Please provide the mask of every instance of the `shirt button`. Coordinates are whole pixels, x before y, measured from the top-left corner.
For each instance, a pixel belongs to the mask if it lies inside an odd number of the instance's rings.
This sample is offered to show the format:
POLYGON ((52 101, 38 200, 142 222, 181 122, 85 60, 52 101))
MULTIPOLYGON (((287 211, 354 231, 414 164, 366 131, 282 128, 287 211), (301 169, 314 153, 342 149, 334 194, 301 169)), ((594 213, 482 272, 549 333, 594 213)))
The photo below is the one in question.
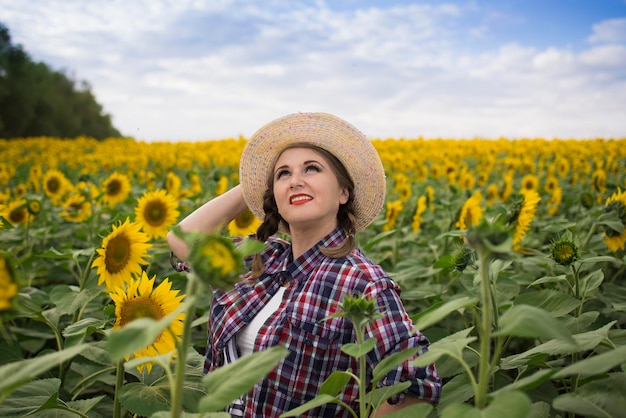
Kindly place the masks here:
POLYGON ((242 319, 243 319, 243 321, 247 323, 250 322, 251 319, 249 315, 245 315, 242 319))

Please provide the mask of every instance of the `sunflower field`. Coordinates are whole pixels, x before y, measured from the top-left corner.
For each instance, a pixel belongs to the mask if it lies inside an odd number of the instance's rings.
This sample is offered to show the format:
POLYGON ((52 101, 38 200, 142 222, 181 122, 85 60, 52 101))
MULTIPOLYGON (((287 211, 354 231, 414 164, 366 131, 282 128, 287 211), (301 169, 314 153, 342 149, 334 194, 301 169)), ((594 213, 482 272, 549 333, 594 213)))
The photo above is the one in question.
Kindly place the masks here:
MULTIPOLYGON (((445 386, 438 406, 423 404, 394 417, 625 417, 626 405, 626 139, 373 139, 385 167, 388 180, 386 206, 377 220, 357 237, 361 248, 400 284, 404 301, 415 324, 431 341, 429 352, 412 361, 421 366, 434 361, 445 386)), ((279 349, 254 354, 205 377, 202 370, 211 287, 227 287, 238 277, 241 258, 255 249, 234 247, 228 237, 252 233, 260 222, 248 212, 229 224, 222 234, 198 240, 192 272, 175 272, 164 236, 186 215, 206 201, 237 184, 239 157, 247 139, 147 143, 130 139, 26 138, 0 141, 0 417, 228 417, 222 409, 258 381, 286 354, 279 349)))

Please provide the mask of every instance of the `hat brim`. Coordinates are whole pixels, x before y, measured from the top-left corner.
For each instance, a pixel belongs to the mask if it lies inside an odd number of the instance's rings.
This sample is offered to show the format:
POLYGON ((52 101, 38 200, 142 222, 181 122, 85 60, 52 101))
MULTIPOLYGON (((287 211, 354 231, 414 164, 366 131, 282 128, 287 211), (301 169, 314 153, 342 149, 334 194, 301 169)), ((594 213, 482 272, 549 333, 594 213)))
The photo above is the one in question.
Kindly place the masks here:
POLYGON ((386 183, 383 165, 378 154, 371 141, 361 132, 343 119, 327 113, 296 113, 279 118, 265 125, 252 135, 245 147, 241 157, 239 173, 245 201, 252 213, 260 219, 264 219, 263 202, 263 195, 267 187, 267 179, 279 154, 288 146, 295 143, 305 143, 315 145, 328 151, 337 157, 346 168, 354 183, 355 231, 360 231, 368 227, 380 213, 384 205, 386 193, 386 183))

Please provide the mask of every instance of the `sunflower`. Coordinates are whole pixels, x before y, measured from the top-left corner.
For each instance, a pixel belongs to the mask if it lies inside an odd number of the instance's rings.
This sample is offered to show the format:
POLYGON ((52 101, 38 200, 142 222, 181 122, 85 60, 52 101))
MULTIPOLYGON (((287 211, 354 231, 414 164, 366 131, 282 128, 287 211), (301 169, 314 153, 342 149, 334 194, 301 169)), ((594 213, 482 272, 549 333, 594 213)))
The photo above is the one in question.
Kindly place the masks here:
POLYGON ((8 260, 8 256, 4 251, 0 251, 0 312, 11 309, 12 305, 11 303, 13 298, 17 295, 18 289, 13 269, 8 260))
POLYGON ((229 223, 228 227, 229 235, 232 236, 245 236, 254 233, 257 229, 261 222, 250 210, 247 209, 239 215, 229 223))
POLYGON ((603 234, 605 237, 605 242, 607 246, 611 251, 616 252, 625 248, 626 240, 626 191, 622 191, 618 188, 617 192, 613 193, 613 195, 607 199, 604 211, 606 213, 615 212, 620 220, 624 228, 621 232, 611 228, 605 227, 603 234))
POLYGON ((16 198, 20 198, 25 196, 28 190, 28 186, 23 183, 21 183, 16 185, 13 189, 13 196, 16 198))
POLYGON ((557 178, 553 175, 549 175, 546 179, 545 183, 544 184, 544 188, 547 192, 552 194, 558 188, 560 188, 559 182, 557 178))
MULTIPOLYGON (((239 278, 239 269, 243 262, 243 256, 235 247, 231 239, 222 236, 210 234, 205 234, 198 238, 193 244, 190 249, 189 261, 192 268, 206 285, 216 288, 223 289, 229 289, 239 278)), ((247 240, 243 243, 256 242, 255 240, 247 240)))
POLYGON ((606 172, 602 169, 598 168, 600 169, 595 170, 592 175, 592 180, 593 190, 602 193, 606 191, 606 172))
POLYGON ((102 198, 104 203, 113 206, 124 201, 129 196, 131 189, 131 180, 125 175, 114 171, 108 178, 104 180, 103 185, 104 193, 102 198))
POLYGON ((386 222, 383 227, 383 231, 388 231, 392 230, 395 226, 399 215, 403 209, 404 206, 402 200, 398 200, 391 202, 387 202, 387 209, 385 218, 386 222))
POLYGON ((188 178, 190 182, 190 188, 193 195, 196 195, 201 193, 202 191, 202 187, 199 175, 195 173, 188 173, 188 178))
POLYGON ((579 259, 579 251, 578 246, 572 237, 570 232, 567 235, 555 241, 553 241, 550 247, 550 255, 553 260, 559 264, 567 267, 579 259))
POLYGON ((225 176, 220 176, 218 183, 216 186, 216 190, 215 192, 216 196, 220 195, 224 193, 228 190, 228 183, 229 185, 228 178, 225 176))
POLYGON ((117 287, 123 286, 125 280, 132 274, 139 274, 142 270, 141 266, 149 263, 144 259, 148 254, 148 250, 151 246, 148 235, 140 231, 141 226, 136 223, 131 223, 127 217, 125 222, 121 223, 117 226, 113 225, 113 229, 111 233, 103 239, 102 247, 96 250, 98 255, 92 264, 92 268, 97 268, 97 274, 99 275, 98 284, 105 283, 108 291, 117 287))
POLYGON ((165 188, 168 193, 174 196, 179 196, 180 191, 182 182, 179 176, 171 171, 167 173, 165 184, 165 188))
POLYGON ((72 194, 63 202, 63 210, 60 215, 67 221, 79 223, 84 221, 90 217, 92 213, 92 207, 91 202, 87 200, 82 194, 72 194))
POLYGON ((481 205, 482 198, 482 194, 480 191, 476 191, 471 197, 466 200, 460 211, 455 224, 456 227, 461 230, 466 230, 470 226, 478 224, 482 218, 483 212, 481 205))
POLYGON ((521 186, 522 190, 526 191, 531 190, 537 190, 539 185, 539 181, 538 177, 532 174, 527 174, 522 178, 521 182, 521 186))
POLYGON ((535 217, 537 205, 541 199, 538 193, 534 190, 522 190, 515 208, 515 210, 511 219, 514 225, 513 248, 516 251, 520 249, 520 245, 530 226, 535 217))
POLYGON ((559 186, 553 190, 547 203, 547 211, 549 216, 552 216, 557 213, 558 210, 562 201, 562 190, 559 186))
POLYGON ((423 218, 422 216, 425 211, 427 207, 427 196, 420 196, 418 199, 416 209, 412 221, 412 231, 416 234, 420 231, 423 218))
POLYGON ((42 167, 38 164, 32 164, 29 170, 29 175, 27 181, 36 193, 39 193, 41 185, 42 167))
POLYGON ((430 211, 434 211, 434 207, 435 193, 434 189, 435 188, 430 185, 429 184, 426 188, 427 203, 430 211))
MULTIPOLYGON (((116 319, 113 329, 120 329, 137 318, 150 318, 158 321, 177 310, 182 302, 184 295, 179 295, 179 290, 171 290, 171 283, 167 277, 154 289, 155 275, 150 280, 144 271, 139 279, 133 277, 125 286, 116 287, 108 293, 115 305, 115 313, 116 319)), ((167 329, 163 330, 159 336, 149 345, 133 354, 132 358, 153 357, 169 353, 176 349, 176 344, 183 332, 184 313, 180 313, 173 320, 167 329)), ((152 369, 152 363, 145 363, 138 366, 139 373, 145 368, 149 374, 152 369)), ((127 356, 125 360, 129 360, 131 356, 127 356)))
POLYGON ((140 224, 142 230, 152 238, 157 239, 166 236, 169 227, 175 223, 180 213, 177 209, 177 200, 171 195, 164 190, 160 189, 152 192, 147 192, 138 200, 138 204, 135 208, 136 222, 140 224))
POLYGON ((4 217, 8 222, 15 226, 20 225, 28 225, 33 221, 33 216, 29 213, 28 208, 28 203, 25 199, 21 198, 10 202, 0 211, 0 216, 4 217))
POLYGON ((42 206, 41 202, 39 200, 35 199, 29 199, 27 202, 27 208, 28 212, 32 215, 37 215, 41 212, 42 206))
POLYGON ((486 197, 487 205, 492 205, 499 197, 498 185, 492 183, 488 185, 486 193, 486 197))
POLYGON ((43 188, 44 192, 53 203, 56 204, 60 202, 62 198, 71 188, 71 183, 61 171, 55 169, 51 169, 44 174, 43 181, 43 188))

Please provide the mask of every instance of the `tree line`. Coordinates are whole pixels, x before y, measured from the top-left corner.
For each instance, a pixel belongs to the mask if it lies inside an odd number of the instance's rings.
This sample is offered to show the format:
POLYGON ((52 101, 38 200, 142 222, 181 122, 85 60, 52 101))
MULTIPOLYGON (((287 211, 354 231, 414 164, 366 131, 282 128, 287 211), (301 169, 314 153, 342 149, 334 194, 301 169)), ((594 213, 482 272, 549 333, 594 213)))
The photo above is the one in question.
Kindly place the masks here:
POLYGON ((92 93, 90 85, 84 81, 78 83, 62 72, 53 70, 46 63, 33 61, 21 45, 13 45, 8 27, 0 21, 0 138, 6 139, 39 136, 50 136, 64 138, 73 138, 79 136, 87 136, 99 139, 121 136, 120 132, 113 126, 111 116, 105 112, 92 93))

